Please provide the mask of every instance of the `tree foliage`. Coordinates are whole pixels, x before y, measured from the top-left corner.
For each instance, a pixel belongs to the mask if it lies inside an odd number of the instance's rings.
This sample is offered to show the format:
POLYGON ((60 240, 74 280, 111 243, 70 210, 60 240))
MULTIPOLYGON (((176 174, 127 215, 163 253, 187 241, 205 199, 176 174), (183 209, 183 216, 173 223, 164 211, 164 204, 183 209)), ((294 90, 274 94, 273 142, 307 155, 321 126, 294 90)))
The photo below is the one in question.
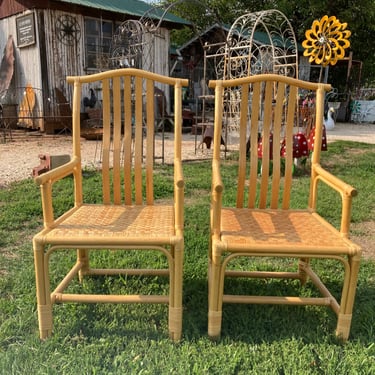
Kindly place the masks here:
MULTIPOLYGON (((245 13, 271 9, 277 9, 284 13, 291 22, 294 28, 298 42, 302 42, 305 37, 305 31, 310 28, 314 19, 319 19, 326 14, 329 16, 334 15, 342 22, 347 22, 352 35, 350 39, 353 59, 363 61, 362 80, 362 85, 375 85, 375 66, 374 62, 375 50, 375 43, 373 37, 375 33, 375 5, 374 0, 299 0, 164 0, 164 4, 177 3, 170 11, 190 21, 194 27, 190 36, 217 22, 230 25, 241 15, 245 13)), ((184 38, 190 34, 185 32, 184 38)))

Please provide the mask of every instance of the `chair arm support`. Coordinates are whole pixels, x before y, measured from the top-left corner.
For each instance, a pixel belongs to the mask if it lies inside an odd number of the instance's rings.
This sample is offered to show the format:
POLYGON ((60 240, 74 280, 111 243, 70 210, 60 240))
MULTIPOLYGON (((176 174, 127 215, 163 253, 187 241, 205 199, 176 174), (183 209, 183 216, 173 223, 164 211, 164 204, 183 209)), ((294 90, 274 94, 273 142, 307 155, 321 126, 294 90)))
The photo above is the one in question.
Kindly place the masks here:
POLYGON ((220 167, 219 161, 214 160, 212 164, 212 184, 211 207, 211 231, 212 235, 219 236, 220 234, 221 220, 220 220, 222 204, 222 193, 224 189, 224 186, 221 178, 220 167))
POLYGON ((175 214, 176 226, 176 230, 182 230, 184 225, 184 213, 183 209, 184 201, 184 180, 183 173, 182 164, 181 160, 174 160, 174 182, 175 186, 174 191, 174 204, 175 214))
POLYGON ((52 201, 52 187, 53 183, 65 177, 74 173, 77 169, 80 164, 80 160, 75 156, 72 160, 67 163, 45 173, 35 178, 35 182, 40 186, 41 190, 42 205, 44 222, 44 227, 47 228, 52 226, 55 222, 53 206, 52 201))
POLYGON ((353 197, 357 195, 357 190, 353 187, 330 173, 323 168, 322 169, 321 165, 315 164, 317 165, 313 165, 313 170, 316 174, 316 178, 318 178, 342 194, 348 196, 353 197))
POLYGON ((180 189, 184 188, 184 180, 183 173, 182 164, 181 160, 175 160, 174 163, 174 178, 175 184, 176 189, 180 189))
POLYGON ((215 160, 212 164, 212 190, 221 195, 224 189, 224 186, 222 182, 220 170, 220 166, 219 161, 215 160))
POLYGON ((352 198, 357 195, 357 190, 353 187, 330 173, 323 168, 317 164, 312 166, 313 173, 313 177, 312 190, 310 197, 310 207, 314 209, 316 208, 317 196, 317 184, 320 180, 333 189, 340 193, 342 201, 342 205, 341 220, 340 231, 343 236, 347 238, 349 234, 350 219, 351 215, 352 198))
POLYGON ((46 183, 53 183, 73 173, 76 167, 80 164, 80 160, 76 157, 73 157, 69 162, 49 171, 38 176, 34 179, 37 185, 41 186, 42 185, 46 183))

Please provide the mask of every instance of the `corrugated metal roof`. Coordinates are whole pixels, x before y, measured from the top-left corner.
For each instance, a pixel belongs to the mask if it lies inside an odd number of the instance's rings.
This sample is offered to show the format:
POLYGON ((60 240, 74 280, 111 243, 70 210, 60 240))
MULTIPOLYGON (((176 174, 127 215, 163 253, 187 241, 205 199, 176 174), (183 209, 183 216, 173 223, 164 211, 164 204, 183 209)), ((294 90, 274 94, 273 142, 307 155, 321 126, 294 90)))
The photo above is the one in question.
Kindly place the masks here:
MULTIPOLYGON (((153 5, 145 3, 144 1, 136 0, 62 0, 59 2, 74 4, 107 11, 132 15, 139 17, 141 17, 148 11, 154 7, 153 5)), ((181 18, 170 13, 167 13, 163 18, 164 21, 187 25, 190 24, 188 21, 181 18)), ((152 15, 157 15, 159 19, 163 16, 163 11, 158 9, 152 12, 152 15)))

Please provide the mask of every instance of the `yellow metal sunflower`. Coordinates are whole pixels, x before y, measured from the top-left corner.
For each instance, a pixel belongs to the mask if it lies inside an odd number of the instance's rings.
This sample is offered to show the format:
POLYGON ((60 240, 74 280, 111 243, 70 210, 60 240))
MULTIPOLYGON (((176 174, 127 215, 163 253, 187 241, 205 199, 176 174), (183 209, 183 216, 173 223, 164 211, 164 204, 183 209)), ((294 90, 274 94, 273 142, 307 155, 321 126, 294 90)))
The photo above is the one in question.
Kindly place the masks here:
POLYGON ((349 47, 350 43, 348 39, 352 33, 347 28, 347 23, 342 23, 334 16, 329 17, 326 15, 320 20, 314 20, 311 29, 306 31, 305 34, 306 40, 303 41, 302 45, 305 49, 304 52, 304 56, 309 57, 309 62, 311 63, 315 61, 318 65, 327 66, 328 64, 335 65, 337 61, 345 57, 345 49, 349 47))

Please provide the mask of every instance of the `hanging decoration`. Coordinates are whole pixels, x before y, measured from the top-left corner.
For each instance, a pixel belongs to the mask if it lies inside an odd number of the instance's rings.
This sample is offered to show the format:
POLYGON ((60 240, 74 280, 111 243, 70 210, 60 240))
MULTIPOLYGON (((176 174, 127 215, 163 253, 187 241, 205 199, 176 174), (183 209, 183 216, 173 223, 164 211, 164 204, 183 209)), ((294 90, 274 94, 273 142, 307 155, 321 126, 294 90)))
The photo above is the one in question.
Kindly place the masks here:
POLYGON ((80 40, 81 34, 81 30, 78 22, 75 17, 65 14, 57 18, 55 28, 56 26, 56 34, 59 41, 66 45, 71 46, 76 44, 80 40))
POLYGON ((347 23, 342 23, 334 16, 329 17, 326 15, 320 20, 314 20, 311 28, 305 32, 306 39, 302 43, 303 48, 305 48, 304 52, 304 56, 309 57, 309 63, 313 62, 324 67, 330 65, 336 65, 337 61, 345 57, 345 49, 350 48, 350 43, 348 39, 352 33, 347 28, 347 23))

